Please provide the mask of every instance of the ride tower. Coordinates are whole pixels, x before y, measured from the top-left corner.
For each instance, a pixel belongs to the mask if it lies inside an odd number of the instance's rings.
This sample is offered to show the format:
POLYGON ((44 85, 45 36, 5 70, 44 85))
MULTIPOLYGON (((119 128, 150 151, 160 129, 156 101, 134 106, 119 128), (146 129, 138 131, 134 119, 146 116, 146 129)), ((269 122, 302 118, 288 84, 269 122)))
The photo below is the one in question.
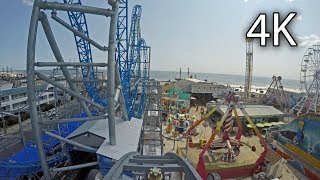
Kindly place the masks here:
POLYGON ((247 102, 250 98, 251 90, 252 81, 253 63, 253 39, 251 38, 246 38, 246 69, 245 76, 244 97, 247 102))

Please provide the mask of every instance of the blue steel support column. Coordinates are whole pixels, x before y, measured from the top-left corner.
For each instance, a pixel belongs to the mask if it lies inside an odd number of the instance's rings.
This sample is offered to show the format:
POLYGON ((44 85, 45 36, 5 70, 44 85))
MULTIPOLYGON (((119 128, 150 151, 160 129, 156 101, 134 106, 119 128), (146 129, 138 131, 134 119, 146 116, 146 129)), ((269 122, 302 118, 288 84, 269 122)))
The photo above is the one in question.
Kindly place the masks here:
POLYGON ((45 179, 50 180, 51 178, 48 165, 46 161, 46 155, 44 151, 43 145, 41 137, 41 131, 39 123, 39 119, 37 111, 36 101, 35 94, 36 90, 35 85, 35 75, 34 73, 35 67, 34 65, 35 57, 36 35, 37 33, 38 24, 40 9, 38 5, 41 1, 42 0, 35 0, 33 7, 30 23, 29 29, 27 49, 27 87, 28 99, 32 128, 33 136, 36 142, 36 146, 40 157, 41 166, 44 174, 45 179))
POLYGON ((129 120, 132 116, 133 116, 130 105, 130 100, 131 100, 129 88, 130 88, 130 81, 128 81, 129 73, 128 75, 129 57, 129 52, 128 21, 128 0, 119 0, 119 10, 118 14, 117 33, 117 45, 116 58, 120 75, 124 99, 125 104, 129 120))

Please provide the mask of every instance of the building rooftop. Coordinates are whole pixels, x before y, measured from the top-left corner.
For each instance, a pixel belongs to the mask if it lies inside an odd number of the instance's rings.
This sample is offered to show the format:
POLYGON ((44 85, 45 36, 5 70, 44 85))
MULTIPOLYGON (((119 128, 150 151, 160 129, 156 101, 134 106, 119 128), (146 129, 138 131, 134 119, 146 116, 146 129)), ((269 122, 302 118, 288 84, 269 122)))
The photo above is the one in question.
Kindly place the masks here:
MULTIPOLYGON (((143 121, 140 119, 133 118, 129 121, 123 121, 119 123, 116 124, 116 141, 117 141, 116 145, 112 146, 110 145, 109 138, 106 138, 105 140, 100 147, 97 152, 97 154, 114 159, 119 160, 121 157, 129 152, 137 151, 138 147, 141 130, 143 121)), ((107 132, 108 132, 108 128, 106 126, 103 130, 107 132)))
MULTIPOLYGON (((267 86, 258 86, 252 85, 251 88, 251 92, 255 93, 259 93, 262 94, 266 93, 267 90, 269 86, 265 85, 267 86)), ((286 92, 297 93, 297 94, 305 92, 305 90, 302 90, 298 88, 288 88, 284 87, 283 90, 286 92)), ((239 89, 236 91, 240 92, 244 92, 244 86, 242 85, 231 85, 229 86, 235 89, 239 89)))
MULTIPOLYGON (((20 86, 22 87, 17 87, 8 89, 4 89, 0 90, 0 96, 8 96, 14 94, 23 93, 27 92, 27 87, 25 86, 20 86)), ((37 85, 36 86, 36 90, 38 91, 42 91, 46 89, 48 84, 39 84, 37 85)))
MULTIPOLYGON (((97 153, 98 154, 110 158, 118 160, 125 154, 133 151, 137 151, 138 147, 141 130, 143 121, 140 119, 133 118, 129 121, 124 121, 122 118, 116 117, 115 123, 116 129, 116 145, 111 146, 109 143, 109 128, 107 119, 103 119, 96 121, 87 122, 82 125, 70 134, 69 134, 67 138, 70 139, 81 136, 90 136, 90 134, 97 136, 103 139, 102 144, 95 144, 99 147, 97 153)), ((83 141, 79 143, 85 144, 83 141)), ((100 142, 95 142, 98 143, 100 142)))
POLYGON ((0 85, 13 84, 7 81, 4 81, 0 80, 0 85))
MULTIPOLYGON (((243 105, 245 110, 251 118, 261 118, 268 117, 281 116, 285 116, 285 114, 279 110, 273 107, 274 106, 260 105, 243 105)), ((224 105, 220 107, 219 112, 222 113, 226 112, 227 108, 228 107, 224 105)), ((240 117, 244 117, 244 115, 241 111, 240 109, 237 109, 238 116, 240 117)))
POLYGON ((185 78, 185 80, 190 81, 196 83, 200 83, 200 82, 204 83, 206 82, 198 79, 192 78, 185 78))

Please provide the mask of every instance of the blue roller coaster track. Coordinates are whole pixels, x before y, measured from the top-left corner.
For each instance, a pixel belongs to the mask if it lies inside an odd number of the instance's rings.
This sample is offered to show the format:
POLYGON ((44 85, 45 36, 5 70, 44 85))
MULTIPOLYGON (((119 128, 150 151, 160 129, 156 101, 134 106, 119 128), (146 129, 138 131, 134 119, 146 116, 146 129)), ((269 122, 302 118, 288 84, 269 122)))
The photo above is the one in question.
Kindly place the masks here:
MULTIPOLYGON (((145 104, 144 99, 145 93, 146 79, 148 79, 148 66, 143 64, 149 63, 148 55, 146 56, 141 56, 141 54, 149 50, 141 46, 146 46, 145 40, 144 43, 138 43, 141 38, 140 21, 142 10, 141 5, 135 5, 132 12, 132 16, 130 32, 130 36, 128 39, 128 20, 127 16, 128 12, 128 0, 121 0, 119 3, 119 8, 117 32, 117 52, 116 57, 121 79, 129 118, 134 117, 141 118, 142 112, 141 107, 143 110, 145 104), (144 73, 140 73, 140 71, 135 71, 135 67, 140 70, 142 64, 145 68, 143 68, 144 73), (138 93, 139 87, 141 87, 141 92, 138 93), (140 66, 136 67, 138 63, 140 66), (137 98, 139 94, 140 98, 137 98)), ((87 63, 93 62, 90 43, 78 36, 74 35, 80 62, 87 63)), ((67 12, 72 26, 82 32, 89 38, 89 34, 85 14, 78 12, 67 12)), ((105 106, 107 105, 106 99, 100 99, 96 83, 90 82, 85 82, 85 86, 88 94, 94 101, 105 106)), ((82 67, 83 78, 92 80, 97 79, 97 74, 93 67, 82 67)), ((75 4, 81 4, 81 0, 64 0, 64 3, 75 4)))
MULTIPOLYGON (((93 62, 91 49, 90 43, 82 38, 74 34, 74 38, 76 43, 78 53, 79 61, 82 63, 91 63, 93 62)), ((68 14, 71 26, 84 33, 85 36, 89 37, 88 27, 87 26, 85 14, 80 12, 72 12, 68 11, 68 14)), ((102 105, 107 105, 107 103, 106 98, 102 100, 99 96, 97 88, 97 84, 93 82, 85 82, 85 86, 88 94, 93 100, 94 101, 102 105)), ((81 69, 83 78, 86 79, 92 80, 97 79, 97 73, 95 72, 93 67, 86 67, 82 66, 81 69)), ((81 5, 81 1, 79 0, 62 0, 65 2, 63 3, 72 4, 76 4, 81 5)))
POLYGON ((133 8, 132 15, 130 31, 129 42, 129 59, 127 65, 127 69, 125 73, 123 73, 122 79, 122 83, 124 88, 124 92, 126 100, 126 104, 128 111, 129 117, 134 117, 141 118, 144 107, 145 102, 144 101, 145 92, 147 79, 149 78, 148 71, 148 65, 149 61, 148 48, 144 39, 141 38, 140 20, 142 11, 142 7, 139 5, 135 5, 133 8), (139 93, 139 86, 141 90, 139 93), (142 72, 140 71, 142 67, 142 72))
MULTIPOLYGON (((132 76, 130 75, 134 75, 134 69, 138 59, 138 57, 140 53, 138 50, 138 42, 141 38, 140 20, 142 11, 142 9, 140 5, 135 5, 132 12, 132 21, 130 31, 129 43, 130 45, 130 54, 128 64, 128 71, 129 75, 126 77, 129 78, 132 76)), ((129 81, 131 80, 129 79, 128 79, 129 81)))

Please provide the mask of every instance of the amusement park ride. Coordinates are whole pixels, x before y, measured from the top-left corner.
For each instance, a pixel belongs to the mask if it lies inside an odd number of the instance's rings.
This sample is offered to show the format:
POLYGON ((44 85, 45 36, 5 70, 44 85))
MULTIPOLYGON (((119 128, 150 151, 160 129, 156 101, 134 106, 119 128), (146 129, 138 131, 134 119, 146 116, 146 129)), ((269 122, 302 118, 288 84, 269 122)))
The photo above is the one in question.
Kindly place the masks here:
POLYGON ((319 179, 320 175, 320 159, 319 152, 320 143, 318 138, 320 134, 319 127, 320 127, 319 114, 319 95, 320 89, 319 82, 320 78, 319 74, 320 64, 320 45, 318 44, 308 48, 303 57, 301 65, 300 79, 301 87, 303 95, 300 101, 294 105, 290 111, 296 116, 288 125, 280 127, 276 137, 272 137, 277 142, 273 148, 277 153, 286 159, 289 163, 295 167, 304 175, 311 179, 319 179))
POLYGON ((186 148, 180 148, 181 154, 192 162, 193 165, 197 167, 197 171, 203 179, 207 178, 209 174, 218 173, 221 178, 230 178, 251 175, 260 171, 268 150, 267 144, 243 107, 239 102, 239 97, 230 92, 227 96, 225 101, 228 105, 228 108, 221 119, 217 124, 215 129, 212 132, 211 136, 208 141, 200 138, 199 143, 193 142, 191 132, 199 125, 210 117, 224 102, 213 108, 210 112, 188 129, 187 133, 186 148), (247 121, 251 124, 255 133, 258 137, 263 149, 261 153, 257 157, 255 152, 246 151, 250 149, 254 147, 246 148, 243 146, 248 146, 241 142, 242 128, 236 109, 240 109, 245 116, 247 121), (234 113, 238 129, 236 136, 232 138, 230 132, 233 126, 233 121, 232 114, 234 113), (216 142, 214 140, 222 129, 222 134, 216 142), (219 149, 227 149, 227 151, 220 152, 219 149), (253 161, 247 160, 254 156, 253 161), (246 153, 241 151, 245 149, 246 153), (199 158, 196 158, 197 154, 199 158))
POLYGON ((190 103, 191 97, 189 93, 182 92, 181 90, 177 90, 174 88, 170 88, 168 91, 168 93, 164 94, 161 100, 161 108, 166 112, 173 114, 179 113, 180 114, 185 114, 189 112, 190 107, 190 103))
POLYGON ((314 112, 317 113, 318 111, 319 106, 320 80, 320 66, 319 61, 320 63, 320 45, 314 45, 309 48, 308 48, 303 57, 301 65, 300 77, 301 89, 303 90, 304 94, 304 95, 300 101, 292 108, 294 114, 298 115, 302 113, 314 112))
POLYGON ((262 103, 270 105, 276 106, 277 109, 283 110, 286 108, 288 108, 288 104, 289 104, 288 98, 284 91, 283 86, 281 82, 282 78, 281 76, 273 76, 272 78, 272 82, 268 88, 262 100, 262 103))
POLYGON ((189 108, 188 107, 190 103, 187 103, 186 100, 179 99, 177 98, 173 98, 163 97, 161 103, 163 110, 168 112, 172 114, 178 113, 183 114, 188 113, 189 108))
MULTIPOLYGON (((230 178, 258 174, 265 169, 265 161, 268 151, 268 145, 251 119, 239 99, 233 92, 229 92, 224 101, 215 107, 198 121, 168 121, 166 133, 172 133, 173 126, 178 129, 180 133, 186 136, 186 148, 178 147, 177 153, 182 157, 172 153, 161 156, 143 156, 131 152, 137 150, 142 126, 142 117, 145 111, 147 86, 149 79, 151 47, 147 45, 141 34, 140 20, 142 11, 142 6, 138 5, 133 6, 130 29, 128 19, 128 0, 107 0, 111 9, 82 5, 81 0, 64 0, 60 2, 50 2, 39 0, 35 0, 30 21, 27 51, 27 86, 28 104, 31 120, 34 142, 26 142, 23 150, 11 157, 0 162, 0 178, 9 178, 22 177, 33 178, 42 175, 44 179, 50 179, 54 176, 59 178, 62 172, 87 168, 91 169, 87 179, 112 177, 119 178, 120 174, 132 175, 132 171, 142 172, 152 166, 160 167, 169 172, 185 172, 187 179, 206 179, 216 173, 223 178, 230 178), (73 96, 81 107, 81 111, 78 115, 61 119, 56 118, 51 120, 40 118, 41 113, 36 104, 36 82, 37 78, 73 96), (74 36, 79 62, 65 62, 62 51, 59 47, 51 27, 52 22, 70 31, 74 36), (108 45, 102 45, 89 37, 89 29, 86 19, 86 14, 101 16, 110 19, 108 45), (194 129, 208 119, 223 104, 227 104, 228 108, 213 130, 209 139, 202 138, 195 142, 194 129), (41 26, 55 58, 57 62, 36 62, 36 43, 38 35, 38 26, 41 26), (256 134, 259 143, 252 145, 242 140, 242 128, 238 115, 239 109, 256 134), (69 86, 63 86, 37 70, 38 67, 49 67, 60 68, 69 86), (68 67, 80 67, 81 69, 85 93, 80 93, 68 67), (106 54, 108 61, 104 63, 94 63, 91 46, 106 54), (107 80, 98 79, 97 67, 107 67, 107 80), (100 81, 106 81, 107 95, 103 94, 97 88, 100 81), (68 14, 69 23, 64 20, 61 14, 64 10, 68 14), (235 119, 237 127, 235 136, 231 135, 235 119), (47 15, 49 10, 51 15, 51 21, 47 15), (112 157, 106 156, 105 153, 110 153, 112 157), (97 141, 88 141, 91 137, 97 141), (110 171, 116 174, 106 174, 110 171)), ((319 92, 320 70, 320 45, 315 45, 308 49, 303 59, 301 67, 301 81, 305 89, 305 95, 293 108, 295 115, 307 112, 317 112, 319 92)), ((296 151, 320 168, 319 155, 320 142, 310 133, 306 133, 304 128, 309 128, 313 125, 319 125, 319 121, 309 121, 309 115, 297 117, 305 119, 293 121, 291 130, 295 130, 299 127, 296 138, 287 137, 285 132, 281 138, 285 145, 296 151), (299 147, 313 155, 318 159, 313 158, 298 150, 294 147, 299 147), (311 138, 312 143, 303 141, 303 134, 311 138), (309 149, 303 149, 303 143, 308 143, 309 149)), ((167 98, 162 101, 162 107, 169 111, 184 113, 188 112, 191 103, 173 98, 167 98)), ((247 58, 246 95, 247 99, 251 88, 252 64, 252 40, 247 40, 247 58)), ((280 77, 275 77, 267 92, 270 92, 272 87, 283 91, 280 77)), ((281 99, 280 104, 289 101, 281 99)), ((320 118, 315 115, 310 118, 320 118)), ((314 134, 320 133, 316 130, 314 134)))

